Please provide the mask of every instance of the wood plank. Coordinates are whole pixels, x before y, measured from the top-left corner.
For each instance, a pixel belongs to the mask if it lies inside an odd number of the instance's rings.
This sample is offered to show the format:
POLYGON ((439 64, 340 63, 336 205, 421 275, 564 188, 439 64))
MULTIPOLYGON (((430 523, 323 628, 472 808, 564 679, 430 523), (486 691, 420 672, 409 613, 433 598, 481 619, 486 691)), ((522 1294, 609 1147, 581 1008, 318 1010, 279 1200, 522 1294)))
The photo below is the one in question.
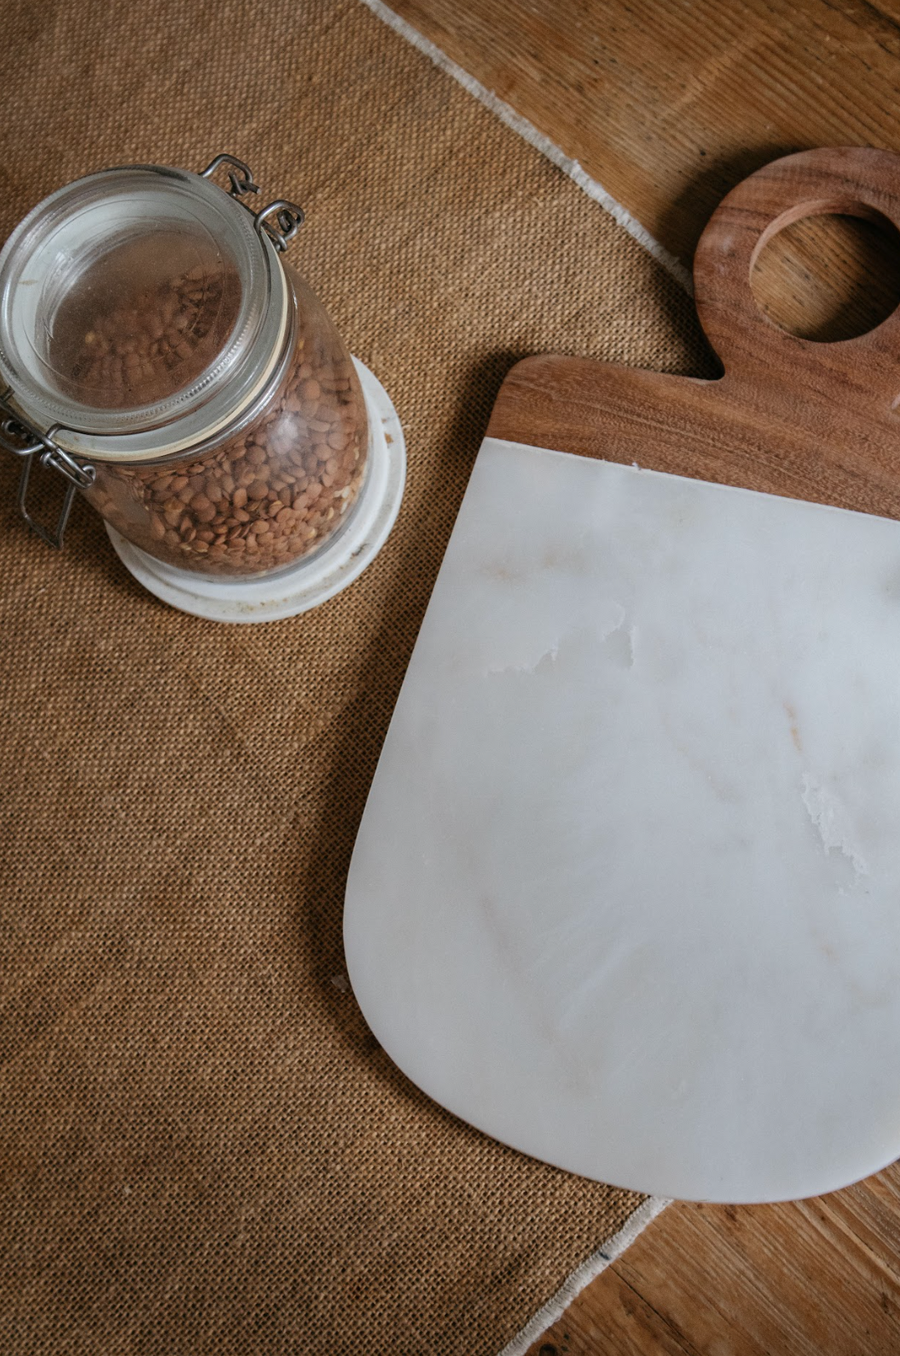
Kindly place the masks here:
POLYGON ((900 1199, 900 1167, 896 1166, 848 1190, 814 1201, 739 1208, 675 1203, 572 1304, 564 1316, 530 1348, 529 1356, 604 1356, 608 1353, 694 1352, 739 1356, 892 1356, 900 1349, 900 1288, 896 1247, 898 1216, 882 1204, 900 1199))
MULTIPOLYGON (((744 177, 777 156, 817 146, 864 145, 890 149, 900 147, 895 95, 900 71, 900 21, 888 7, 851 0, 747 0, 738 7, 721 0, 669 4, 661 0, 394 0, 393 9, 576 159, 666 247, 688 264, 703 226, 722 196, 744 177)), ((772 243, 759 265, 758 293, 763 306, 778 323, 809 337, 832 340, 863 332, 884 317, 900 299, 900 251, 894 238, 877 227, 832 219, 798 224, 772 243)))
POLYGON ((692 4, 645 0, 394 0, 391 7, 574 157, 670 249, 689 259, 705 221, 727 189, 776 156, 816 146, 853 144, 897 148, 896 80, 900 66, 900 21, 891 6, 852 0, 746 0, 739 5, 713 0, 692 4))
POLYGON ((529 1349, 528 1356, 649 1356, 703 1356, 687 1336, 674 1326, 671 1318, 662 1314, 616 1270, 611 1267, 571 1305, 564 1316, 529 1349))

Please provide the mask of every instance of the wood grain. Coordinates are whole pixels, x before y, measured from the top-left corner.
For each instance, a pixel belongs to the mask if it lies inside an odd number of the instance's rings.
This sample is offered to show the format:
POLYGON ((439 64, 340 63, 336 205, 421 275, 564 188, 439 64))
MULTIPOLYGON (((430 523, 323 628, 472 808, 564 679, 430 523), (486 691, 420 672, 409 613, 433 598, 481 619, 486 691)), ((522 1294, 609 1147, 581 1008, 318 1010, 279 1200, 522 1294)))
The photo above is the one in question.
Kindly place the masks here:
POLYGON ((523 360, 510 372, 496 400, 488 431, 493 436, 641 465, 653 469, 900 518, 900 422, 893 406, 900 393, 900 310, 867 335, 827 345, 785 333, 760 314, 751 287, 752 262, 782 226, 836 203, 843 211, 900 224, 900 155, 869 149, 823 149, 785 157, 756 172, 730 193, 713 215, 698 245, 695 261, 696 304, 703 328, 725 368, 721 380, 693 380, 580 359, 542 355, 523 360))
POLYGON ((900 1269, 897 1250, 900 1213, 900 1169, 896 1166, 841 1193, 806 1202, 738 1208, 680 1204, 668 1208, 530 1349, 529 1356, 646 1356, 653 1352, 733 1356, 887 1356, 900 1350, 900 1269))
MULTIPOLYGON (((392 0, 392 8, 575 159, 670 251, 688 264, 703 227, 723 195, 750 173, 780 155, 825 145, 856 145, 900 149, 896 91, 900 80, 900 8, 859 0, 694 0, 392 0)), ((767 310, 792 331, 822 339, 840 339, 864 332, 900 300, 900 252, 873 227, 834 219, 804 223, 800 230, 780 235, 777 246, 760 263, 759 294, 767 310)))
POLYGON ((763 164, 783 154, 823 145, 860 145, 897 149, 897 76, 900 65, 900 14, 894 6, 857 0, 700 0, 696 3, 660 0, 394 0, 393 8, 576 159, 672 251, 689 260, 705 222, 727 190, 763 164))

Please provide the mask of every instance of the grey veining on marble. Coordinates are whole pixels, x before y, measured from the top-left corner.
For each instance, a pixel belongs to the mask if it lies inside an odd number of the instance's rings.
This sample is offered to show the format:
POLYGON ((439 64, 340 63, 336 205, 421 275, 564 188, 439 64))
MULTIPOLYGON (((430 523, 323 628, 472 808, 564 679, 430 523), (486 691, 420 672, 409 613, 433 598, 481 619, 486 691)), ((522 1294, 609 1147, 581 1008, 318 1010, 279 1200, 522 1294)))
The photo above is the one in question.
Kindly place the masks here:
POLYGON ((574 1172, 663 1196, 734 1201, 793 1198, 843 1186, 900 1155, 900 524, 888 520, 487 439, 477 460, 390 727, 355 848, 345 903, 345 945, 353 990, 377 1038, 400 1068, 436 1101, 501 1141, 574 1172))

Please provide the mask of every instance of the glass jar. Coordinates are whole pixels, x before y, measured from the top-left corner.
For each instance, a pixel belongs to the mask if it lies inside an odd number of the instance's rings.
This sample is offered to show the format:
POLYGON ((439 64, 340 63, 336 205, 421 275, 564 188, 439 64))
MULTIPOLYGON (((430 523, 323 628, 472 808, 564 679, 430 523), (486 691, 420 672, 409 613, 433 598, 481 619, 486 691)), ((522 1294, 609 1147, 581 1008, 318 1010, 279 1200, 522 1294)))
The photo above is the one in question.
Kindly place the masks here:
MULTIPOLYGON (((0 254, 0 366, 3 445, 60 470, 71 484, 57 532, 38 531, 58 545, 76 485, 120 536, 161 565, 215 579, 256 579, 287 569, 321 552, 351 520, 367 469, 368 430, 366 404, 355 365, 331 320, 306 283, 280 256, 304 218, 301 209, 281 199, 258 212, 250 205, 258 189, 247 166, 229 156, 219 156, 200 174, 152 165, 109 169, 69 184, 43 201, 19 224, 0 254), (228 167, 230 192, 211 180, 220 165, 228 167)), ((19 503, 28 521, 26 465, 19 503)))

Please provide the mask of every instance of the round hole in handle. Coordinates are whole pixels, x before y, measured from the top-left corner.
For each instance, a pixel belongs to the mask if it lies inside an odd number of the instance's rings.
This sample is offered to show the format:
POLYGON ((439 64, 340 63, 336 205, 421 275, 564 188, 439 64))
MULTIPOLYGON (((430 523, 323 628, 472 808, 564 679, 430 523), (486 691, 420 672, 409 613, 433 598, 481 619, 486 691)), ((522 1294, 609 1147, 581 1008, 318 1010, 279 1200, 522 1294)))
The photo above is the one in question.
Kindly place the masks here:
POLYGON ((900 232, 887 217, 871 209, 864 216, 821 212, 771 224, 754 254, 750 280, 753 296, 761 312, 783 331, 808 340, 827 343, 859 337, 877 327, 900 306, 900 232))
POLYGON ((820 392, 842 388, 844 400, 895 404, 900 391, 900 307, 862 336, 825 344, 787 332, 763 314, 752 291, 751 278, 755 263, 774 236, 801 219, 831 215, 886 219, 900 231, 900 154, 870 148, 838 147, 799 152, 774 160, 734 187, 719 204, 699 240, 694 261, 695 305, 705 333, 723 365, 727 382, 740 385, 757 400, 776 390, 795 403, 799 388, 820 392))

